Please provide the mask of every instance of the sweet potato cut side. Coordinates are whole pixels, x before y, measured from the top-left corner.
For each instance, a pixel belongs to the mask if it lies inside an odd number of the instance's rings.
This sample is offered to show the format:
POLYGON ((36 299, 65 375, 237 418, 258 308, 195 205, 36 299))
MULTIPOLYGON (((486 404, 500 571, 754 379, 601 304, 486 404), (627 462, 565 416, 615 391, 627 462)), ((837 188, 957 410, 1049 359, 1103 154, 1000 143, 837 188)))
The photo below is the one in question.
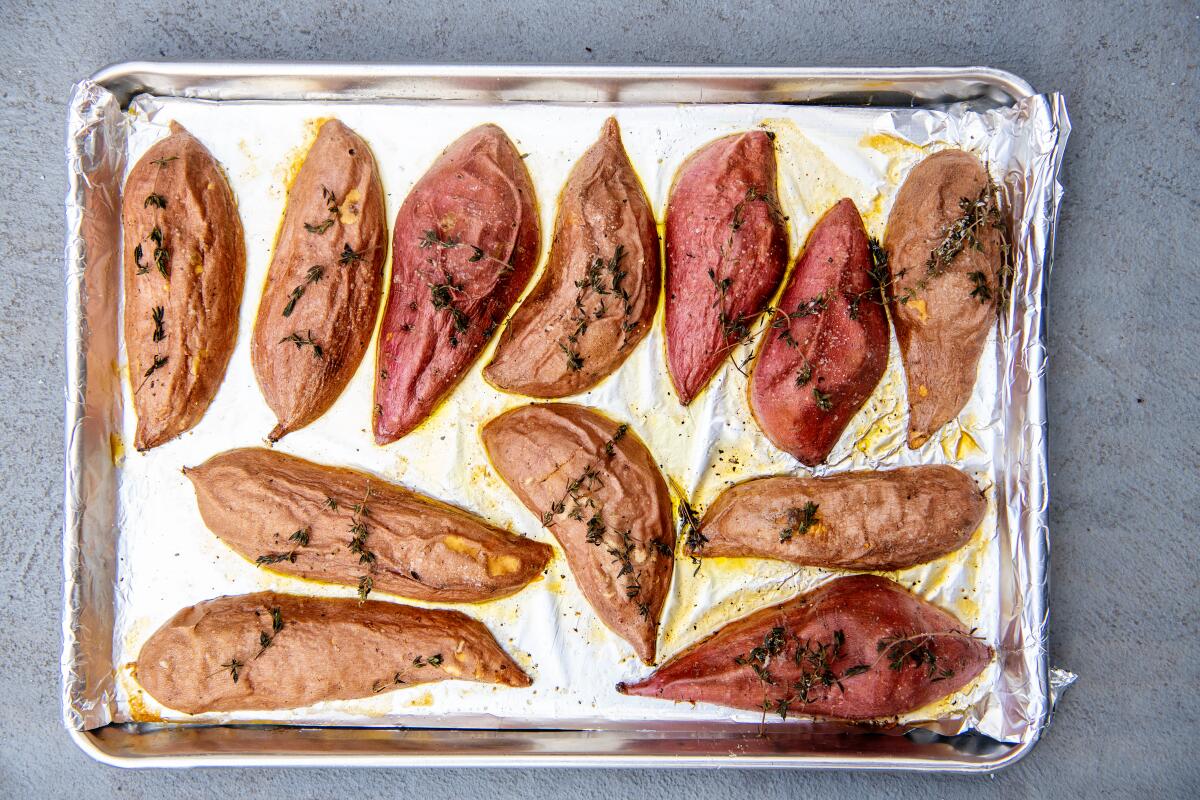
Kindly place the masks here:
POLYGON ((986 501, 970 476, 948 465, 902 467, 885 471, 848 472, 822 478, 779 476, 753 479, 727 489, 713 503, 702 520, 700 546, 689 550, 694 557, 756 557, 789 561, 800 565, 832 569, 883 570, 902 569, 938 558, 962 547, 979 527, 986 510, 986 501))
POLYGON ((989 333, 995 323, 1002 257, 1003 226, 996 196, 987 172, 975 156, 960 150, 943 150, 925 159, 913 169, 899 191, 889 216, 884 243, 890 267, 890 307, 905 369, 910 410, 908 447, 919 448, 943 425, 955 418, 968 401, 975 385, 979 361, 989 333))
POLYGON ((966 630, 954 617, 885 578, 865 575, 836 579, 799 598, 761 610, 723 627, 710 637, 684 650, 643 681, 616 687, 623 694, 689 702, 703 702, 770 713, 862 720, 891 717, 913 711, 959 690, 979 675, 991 660, 992 648, 966 630))
POLYGON ((379 445, 395 441, 423 422, 463 376, 513 306, 533 274, 539 256, 540 234, 533 185, 519 153, 503 131, 495 125, 484 125, 471 130, 448 147, 413 188, 397 214, 394 231, 392 279, 380 334, 375 392, 374 433, 379 445))
POLYGON ((686 406, 708 382, 732 348, 744 341, 784 275, 788 257, 786 220, 779 208, 776 181, 776 162, 773 141, 765 131, 755 130, 718 139, 689 156, 678 172, 668 199, 665 236, 666 270, 665 323, 668 370, 680 402, 686 406))
POLYGON ((457 611, 417 608, 385 602, 309 597, 263 592, 209 600, 179 611, 145 642, 137 660, 136 677, 146 691, 163 705, 190 714, 218 711, 283 709, 306 706, 325 701, 369 697, 380 692, 453 679, 526 688, 532 681, 499 645, 484 625, 457 611))
POLYGON ((563 397, 589 389, 619 367, 648 332, 657 307, 661 277, 657 229, 651 205, 623 147, 616 118, 606 120, 599 139, 576 163, 562 192, 548 262, 541 278, 504 330, 492 362, 484 370, 484 378, 503 390, 543 398, 563 397))
POLYGON ((170 123, 170 135, 153 145, 133 167, 125 184, 122 213, 123 230, 124 331, 136 418, 135 448, 145 451, 172 439, 195 426, 203 416, 222 381, 237 338, 238 318, 246 266, 244 234, 233 194, 222 169, 207 149, 178 123, 170 123))
POLYGON ((581 591, 606 626, 633 646, 636 653, 646 664, 654 661, 659 619, 672 578, 674 534, 671 503, 667 486, 650 452, 626 427, 588 409, 571 404, 541 404, 516 408, 487 423, 482 430, 483 443, 497 472, 528 509, 535 513, 558 539, 581 591))
POLYGON ((340 395, 358 367, 370 341, 379 304, 387 242, 383 191, 373 156, 366 142, 337 119, 324 122, 292 185, 255 326, 251 355, 255 373, 265 398, 279 422, 269 435, 272 442, 320 417, 340 395))
POLYGON ((855 414, 872 393, 886 369, 889 344, 888 325, 878 284, 873 275, 873 258, 861 217, 852 200, 843 199, 827 212, 814 227, 763 336, 750 383, 750 404, 754 417, 768 438, 778 447, 811 467, 824 462, 855 414))
POLYGON ((374 589, 418 600, 445 602, 476 602, 511 595, 539 575, 552 556, 552 547, 502 530, 469 513, 366 474, 347 469, 319 465, 297 457, 261 448, 245 448, 218 454, 197 467, 184 469, 195 490, 201 515, 209 529, 243 557, 271 570, 296 577, 356 586, 364 598, 374 589))

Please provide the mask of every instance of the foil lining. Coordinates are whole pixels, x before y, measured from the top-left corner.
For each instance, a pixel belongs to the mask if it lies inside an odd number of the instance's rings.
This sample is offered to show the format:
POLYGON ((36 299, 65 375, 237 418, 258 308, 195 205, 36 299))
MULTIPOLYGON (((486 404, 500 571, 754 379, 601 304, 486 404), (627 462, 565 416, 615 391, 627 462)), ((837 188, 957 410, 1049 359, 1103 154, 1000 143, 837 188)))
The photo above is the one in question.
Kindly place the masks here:
MULTIPOLYGON (((648 105, 205 100, 141 95, 124 112, 110 93, 86 81, 75 88, 68 126, 67 266, 68 320, 67 472, 63 680, 65 724, 76 731, 124 721, 183 723, 258 722, 323 725, 495 728, 666 729, 700 723, 763 723, 760 714, 621 696, 612 687, 647 673, 628 645, 605 629, 584 601, 558 548, 547 574, 511 598, 458 608, 481 620, 534 678, 533 688, 517 690, 453 681, 287 711, 188 715, 163 707, 138 686, 132 667, 142 643, 178 609, 215 596, 263 590, 352 597, 356 591, 272 574, 237 556, 204 527, 182 468, 234 447, 263 444, 274 421, 259 393, 249 361, 249 338, 289 183, 322 119, 336 116, 367 139, 381 168, 389 224, 406 193, 446 144, 474 125, 493 121, 504 128, 526 158, 540 201, 544 257, 559 191, 573 162, 595 139, 605 116, 616 114, 627 149, 661 221, 675 168, 698 146, 727 133, 762 125, 777 135, 782 205, 788 215, 793 256, 819 215, 842 196, 855 200, 872 235, 881 236, 892 201, 908 170, 927 153, 955 145, 986 160, 1011 212, 1016 260, 1011 304, 988 342, 973 396, 962 413, 918 451, 906 449, 906 388, 894 338, 885 376, 818 474, 924 463, 951 463, 973 475, 989 499, 986 519, 965 548, 931 564, 885 574, 954 614, 993 645, 998 656, 978 680, 945 700, 894 721, 948 735, 972 730, 1007 743, 1036 739, 1051 703, 1044 654, 1046 521, 1044 293, 1061 189, 1056 179, 1070 125, 1061 96, 1033 96, 1005 108, 960 104, 928 110, 743 104, 648 105), (225 380, 202 423, 181 438, 143 454, 129 448, 135 423, 120 325, 120 188, 126 171, 174 120, 181 122, 211 150, 230 178, 246 230, 248 265, 238 342, 225 380)), ((392 446, 377 447, 369 433, 374 345, 348 387, 326 416, 275 446, 317 462, 355 467, 468 509, 500 525, 554 545, 553 539, 504 486, 485 459, 478 425, 527 399, 498 392, 479 377, 490 346, 451 396, 422 427, 392 446)), ((809 472, 763 437, 745 407, 745 378, 731 363, 687 409, 678 406, 666 377, 660 313, 653 331, 618 371, 593 390, 570 399, 630 423, 670 477, 702 510, 728 485, 760 475, 809 472)), ((751 559, 709 559, 696 568, 680 555, 659 641, 660 662, 731 620, 814 587, 840 573, 751 559)))

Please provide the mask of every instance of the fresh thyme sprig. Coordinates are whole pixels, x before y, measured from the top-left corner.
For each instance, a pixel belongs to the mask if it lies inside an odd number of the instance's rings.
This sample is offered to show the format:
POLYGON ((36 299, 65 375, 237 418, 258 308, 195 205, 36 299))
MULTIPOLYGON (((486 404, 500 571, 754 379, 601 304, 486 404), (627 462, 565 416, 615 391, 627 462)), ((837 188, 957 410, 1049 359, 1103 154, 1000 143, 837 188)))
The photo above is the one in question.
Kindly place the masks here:
POLYGON ((240 677, 241 671, 245 666, 243 662, 233 657, 229 662, 221 664, 221 668, 230 672, 234 684, 238 683, 240 677))
POLYGON ((144 207, 155 207, 166 210, 167 206, 167 201, 162 195, 155 193, 151 193, 146 198, 144 202, 144 207))
MULTIPOLYGON (((618 425, 609 439, 605 441, 600 458, 587 464, 579 475, 567 482, 562 496, 542 515, 542 524, 548 527, 554 524, 554 517, 564 513, 569 519, 585 522, 585 542, 597 547, 603 547, 619 567, 615 579, 626 578, 624 592, 627 599, 636 603, 640 617, 648 617, 650 609, 648 604, 639 600, 642 592, 641 575, 635 571, 632 557, 639 544, 634 538, 631 529, 613 530, 604 522, 603 507, 595 496, 595 491, 604 486, 599 468, 601 463, 611 460, 616 453, 617 445, 627 434, 628 426, 623 423, 618 425), (610 531, 616 540, 609 539, 610 531), (572 506, 568 512, 568 501, 572 506)), ((664 547, 657 541, 644 544, 648 549, 663 554, 664 547)), ((666 546, 666 556, 673 556, 673 551, 666 546)))
POLYGON ((312 348, 314 357, 320 360, 324 358, 324 352, 322 347, 313 340, 311 330, 309 330, 306 336, 301 336, 298 332, 294 332, 280 340, 280 344, 289 342, 295 345, 298 350, 303 349, 303 347, 308 346, 312 348))
POLYGON ((319 282, 324 275, 324 267, 320 265, 314 265, 306 272, 306 277, 304 282, 296 286, 292 291, 289 299, 282 312, 282 316, 286 317, 290 316, 293 311, 298 300, 304 295, 306 290, 309 285, 319 282))
POLYGON ((143 372, 143 379, 135 393, 143 387, 152 374, 163 367, 168 363, 169 356, 161 355, 154 355, 152 365, 143 372))
POLYGON ((401 678, 401 672, 395 672, 392 678, 375 681, 372 686, 372 692, 377 694, 393 686, 405 685, 406 681, 401 678))
POLYGON ((152 336, 153 341, 157 342, 161 341, 165 338, 164 323, 164 306, 157 306, 152 309, 152 319, 154 326, 154 330, 152 336))
MULTIPOLYGON (((373 588, 373 579, 369 573, 373 570, 377 558, 374 552, 367 547, 367 540, 370 532, 364 518, 370 516, 369 501, 374 492, 368 480, 366 485, 363 498, 360 502, 351 505, 351 523, 349 529, 351 539, 348 548, 351 553, 359 555, 359 563, 366 565, 368 573, 360 577, 358 586, 360 601, 365 600, 373 588)), ((336 508, 336 501, 332 507, 336 508)))
POLYGON ((255 560, 256 565, 262 566, 285 562, 294 563, 296 559, 296 552, 294 549, 289 551, 265 553, 258 556, 255 560))
POLYGON ((846 639, 843 629, 834 630, 830 641, 806 640, 789 636, 784 626, 775 626, 765 635, 762 643, 751 649, 749 653, 735 656, 734 663, 752 670, 764 689, 763 713, 773 710, 785 719, 795 705, 814 703, 828 698, 834 689, 844 694, 846 690, 844 680, 870 672, 886 662, 889 670, 899 672, 909 666, 925 669, 926 678, 932 682, 945 680, 955 675, 954 670, 941 663, 932 643, 939 638, 975 639, 974 630, 967 633, 952 631, 881 637, 876 642, 877 657, 869 663, 854 663, 838 671, 833 665, 846 658, 846 639), (777 659, 790 658, 800 672, 787 688, 787 693, 774 699, 767 697, 768 687, 781 685, 781 676, 771 670, 777 659), (789 656, 789 639, 794 643, 789 656))
POLYGON ((165 168, 169 163, 178 159, 179 157, 175 155, 171 156, 154 159, 149 163, 151 163, 160 167, 161 168, 165 168))
POLYGON ((443 662, 443 657, 441 653, 437 653, 424 659, 420 654, 413 659, 412 665, 418 668, 422 668, 426 666, 439 667, 443 662))
POLYGON ((783 543, 791 540, 793 536, 806 534, 817 522, 817 512, 819 508, 819 504, 808 500, 802 507, 790 507, 786 513, 786 527, 780 531, 780 542, 783 543))
POLYGON ((326 205, 329 216, 320 222, 316 223, 304 223, 304 227, 308 232, 320 235, 325 233, 336 221, 340 212, 339 205, 335 194, 325 186, 323 184, 322 189, 323 199, 326 205))
POLYGON ((559 342, 559 348, 566 354, 568 370, 579 371, 583 366, 583 359, 578 348, 579 341, 587 332, 592 321, 604 318, 608 312, 605 296, 614 295, 621 301, 622 317, 622 333, 628 333, 637 327, 637 323, 630 320, 633 309, 632 300, 628 291, 622 284, 629 273, 620 266, 625 254, 624 245, 618 244, 614 250, 612 257, 607 260, 597 256, 587 266, 583 277, 575 281, 577 292, 569 320, 575 324, 574 330, 566 336, 566 342, 559 342), (590 293, 601 297, 594 311, 589 311, 584 303, 590 293))
POLYGON ((260 649, 254 658, 257 659, 274 643, 275 636, 282 630, 284 624, 282 618, 280 607, 271 607, 270 613, 272 624, 270 633, 264 632, 260 632, 260 649))

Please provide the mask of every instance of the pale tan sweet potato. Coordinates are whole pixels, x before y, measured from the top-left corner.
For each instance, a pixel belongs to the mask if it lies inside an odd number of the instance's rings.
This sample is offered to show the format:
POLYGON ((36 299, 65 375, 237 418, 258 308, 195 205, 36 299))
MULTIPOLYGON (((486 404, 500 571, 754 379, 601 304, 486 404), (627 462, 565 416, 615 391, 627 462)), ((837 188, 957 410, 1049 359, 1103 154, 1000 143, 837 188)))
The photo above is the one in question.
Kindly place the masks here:
POLYGON ((208 150, 178 123, 171 122, 169 136, 153 145, 130 171, 123 194, 124 331, 137 423, 134 446, 140 451, 155 447, 194 427, 204 415, 222 380, 235 344, 246 263, 244 236, 233 193, 220 167, 208 150))
POLYGON ((337 399, 358 367, 370 341, 379 304, 387 242, 383 191, 373 157, 367 143, 339 120, 324 121, 289 191, 285 212, 254 329, 251 354, 255 373, 265 398, 279 421, 268 437, 273 441, 319 418, 337 399))
POLYGON ((373 426, 377 443, 386 444, 401 438, 426 419, 459 381, 502 322, 532 277, 539 255, 540 231, 533 185, 521 156, 500 127, 482 124, 452 143, 414 186, 398 212, 394 228, 392 277, 379 338, 373 426))
POLYGON ((510 411, 487 423, 480 433, 495 470, 526 507, 539 516, 560 543, 580 589, 604 624, 632 645, 646 664, 654 661, 659 620, 672 577, 674 533, 670 495, 652 455, 628 428, 582 406, 555 403, 524 406, 510 411))
POLYGON ((805 715, 850 720, 887 718, 913 711, 961 689, 977 677, 992 659, 992 649, 949 614, 883 577, 864 575, 836 579, 796 599, 761 610, 728 625, 674 657, 645 680, 617 685, 622 694, 688 702, 702 702, 787 716, 805 715))
POLYGON ((1000 294, 1004 228, 995 193, 986 170, 974 155, 954 149, 937 152, 916 166, 902 185, 889 216, 884 244, 890 267, 890 307, 905 368, 910 412, 908 443, 913 449, 922 445, 943 425, 955 418, 969 399, 976 381, 978 365, 988 334, 996 323, 996 304, 1000 294))
POLYGON ((136 678, 150 695, 167 707, 190 714, 217 711, 282 709, 306 706, 325 701, 352 699, 426 683, 455 679, 520 687, 530 686, 531 680, 498 644, 484 625, 457 611, 418 608, 385 602, 261 593, 215 598, 179 611, 144 643, 136 664, 136 678))
POLYGON ((272 570, 293 576, 358 587, 363 598, 373 589, 421 600, 443 602, 477 602, 513 594, 539 575, 553 555, 549 546, 500 529, 469 513, 366 474, 347 469, 319 465, 297 457, 261 448, 244 448, 221 453, 184 472, 193 483, 201 515, 209 529, 242 556, 272 570))
POLYGON ((560 197, 553 242, 543 276, 506 326, 491 363, 484 370, 484 378, 503 390, 544 398, 562 397, 589 389, 619 367, 648 332, 657 307, 661 277, 657 229, 651 205, 623 147, 616 118, 606 120, 599 140, 575 164, 560 197))
POLYGON ((874 570, 902 569, 941 557, 963 546, 981 524, 987 504, 972 478, 949 465, 903 467, 884 471, 848 472, 821 478, 781 476, 752 479, 725 490, 710 507, 702 520, 700 546, 689 549, 694 557, 757 557, 783 560, 806 566, 839 569, 874 570))

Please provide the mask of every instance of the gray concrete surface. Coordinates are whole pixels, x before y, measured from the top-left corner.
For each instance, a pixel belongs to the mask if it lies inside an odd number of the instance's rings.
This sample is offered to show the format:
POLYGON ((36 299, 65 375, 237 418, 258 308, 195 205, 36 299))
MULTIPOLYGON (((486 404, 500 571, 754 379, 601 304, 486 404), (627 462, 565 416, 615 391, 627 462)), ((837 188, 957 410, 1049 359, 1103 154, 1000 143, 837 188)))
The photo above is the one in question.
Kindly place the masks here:
POLYGON ((230 0, 163 4, 3 0, 0 20, 0 407, 0 797, 476 797, 740 797, 1084 797, 1134 793, 1143 797, 1194 797, 1200 789, 1197 548, 1200 544, 1199 414, 1200 176, 1197 70, 1200 7, 1194 2, 1084 4, 1043 0, 1010 4, 889 0, 850 10, 843 3, 779 2, 486 2, 479 0, 386 3, 310 0, 285 8, 230 0), (846 65, 985 64, 1012 70, 1043 90, 1065 91, 1075 125, 1064 174, 1067 191, 1051 293, 1049 408, 1052 485, 1052 662, 1080 672, 1042 743, 1025 761, 993 777, 718 772, 330 771, 236 770, 136 773, 96 765, 75 749, 59 725, 58 677, 61 508, 63 122, 70 83, 109 62, 146 58, 300 59, 459 62, 711 63, 846 65))

